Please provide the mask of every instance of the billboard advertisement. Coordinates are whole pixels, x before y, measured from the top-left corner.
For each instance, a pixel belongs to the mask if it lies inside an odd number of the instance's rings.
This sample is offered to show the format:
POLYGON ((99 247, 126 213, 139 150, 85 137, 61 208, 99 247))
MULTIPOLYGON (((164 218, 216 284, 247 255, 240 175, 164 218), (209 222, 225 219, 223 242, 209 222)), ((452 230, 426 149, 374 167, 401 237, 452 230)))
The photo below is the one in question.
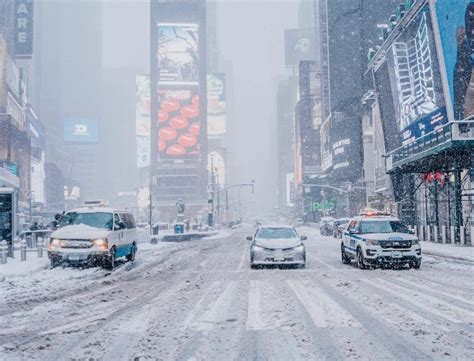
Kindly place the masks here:
POLYGON ((160 84, 172 83, 189 84, 199 84, 199 57, 198 34, 198 24, 168 23, 158 23, 158 52, 159 80, 160 84))
POLYGON ((450 97, 452 101, 455 120, 461 120, 469 117, 474 116, 474 78, 473 74, 474 50, 474 1, 466 0, 457 0, 455 7, 452 0, 437 0, 435 4, 436 11, 436 15, 438 23, 442 49, 448 82, 450 97))
POLYGON ((310 28, 300 28, 298 29, 293 29, 285 30, 284 34, 285 48, 285 66, 297 66, 301 60, 316 60, 316 48, 315 41, 317 37, 314 34, 314 29, 310 28))
POLYGON ((209 173, 212 173, 211 165, 214 167, 214 173, 216 177, 217 182, 221 188, 224 188, 226 183, 226 170, 225 161, 223 156, 220 152, 216 151, 211 151, 208 155, 208 169, 209 173))
POLYGON ((225 134, 226 130, 226 108, 225 85, 225 74, 221 73, 207 74, 207 120, 208 136, 220 136, 225 134))
POLYGON ((34 7, 34 0, 15 0, 15 5, 14 12, 15 16, 14 27, 14 41, 15 57, 21 59, 31 59, 33 52, 33 29, 34 7))
POLYGON ((375 77, 380 100, 382 117, 384 123, 385 143, 388 152, 399 146, 412 143, 422 136, 434 131, 448 122, 445 100, 441 82, 440 70, 435 45, 432 22, 428 5, 424 5, 402 31, 398 38, 391 44, 387 52, 385 63, 376 70, 375 77))
POLYGON ((360 117, 334 117, 330 129, 330 139, 332 158, 332 169, 331 174, 335 179, 355 180, 362 176, 363 163, 362 162, 362 129, 360 117))
POLYGON ((158 129, 158 148, 159 158, 171 160, 176 159, 200 158, 199 144, 200 136, 200 118, 199 95, 199 87, 190 88, 188 87, 170 87, 160 86, 158 93, 159 104, 158 117, 159 124, 158 129))
POLYGON ((321 147, 321 169, 323 172, 331 168, 332 164, 332 157, 330 137, 331 118, 328 118, 322 125, 320 129, 321 147))
POLYGON ((98 142, 99 133, 97 121, 92 119, 86 118, 73 117, 64 119, 64 142, 81 143, 94 143, 98 142))
POLYGON ((150 77, 147 75, 141 75, 136 77, 136 131, 137 153, 137 167, 141 168, 150 166, 150 136, 151 132, 150 125, 151 127, 150 116, 151 112, 150 93, 150 77))

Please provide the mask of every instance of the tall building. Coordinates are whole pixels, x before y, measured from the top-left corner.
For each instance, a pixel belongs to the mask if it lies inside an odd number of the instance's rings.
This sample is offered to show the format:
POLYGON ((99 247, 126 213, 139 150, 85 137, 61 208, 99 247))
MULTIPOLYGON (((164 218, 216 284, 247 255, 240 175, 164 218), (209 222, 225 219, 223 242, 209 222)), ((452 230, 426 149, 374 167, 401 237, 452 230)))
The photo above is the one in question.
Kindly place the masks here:
POLYGON ((187 205, 187 211, 191 216, 203 211, 207 204, 206 188, 208 182, 207 159, 208 150, 207 127, 207 68, 206 3, 202 0, 192 0, 180 2, 156 0, 151 2, 150 51, 151 124, 151 165, 154 181, 152 192, 160 217, 172 221, 176 216, 176 201, 181 198, 187 205))
POLYGON ((66 181, 66 185, 75 183, 79 184, 84 198, 100 196, 100 183, 96 180, 103 175, 100 146, 100 135, 107 132, 101 121, 102 97, 101 87, 102 73, 102 2, 81 2, 53 0, 36 2, 35 16, 35 53, 29 69, 34 103, 45 122, 49 139, 46 150, 47 160, 58 163, 66 181))

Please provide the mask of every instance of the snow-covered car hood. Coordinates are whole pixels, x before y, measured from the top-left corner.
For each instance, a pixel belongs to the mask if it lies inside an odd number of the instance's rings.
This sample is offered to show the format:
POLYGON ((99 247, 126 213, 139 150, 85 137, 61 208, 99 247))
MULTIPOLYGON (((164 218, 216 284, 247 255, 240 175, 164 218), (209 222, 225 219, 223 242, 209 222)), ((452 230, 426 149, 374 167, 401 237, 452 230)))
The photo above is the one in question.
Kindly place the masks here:
POLYGON ((266 248, 277 249, 281 249, 292 248, 298 246, 302 244, 301 240, 299 238, 279 239, 268 239, 256 238, 255 240, 255 244, 262 247, 266 248))
POLYGON ((378 233, 364 234, 360 234, 361 238, 369 240, 379 240, 383 241, 388 240, 392 241, 403 240, 417 240, 417 237, 413 235, 405 233, 400 233, 396 232, 398 233, 378 233))
POLYGON ((76 225, 65 226, 57 230, 51 234, 51 238, 68 239, 92 239, 105 238, 109 235, 111 231, 106 229, 97 228, 89 226, 82 224, 76 225))

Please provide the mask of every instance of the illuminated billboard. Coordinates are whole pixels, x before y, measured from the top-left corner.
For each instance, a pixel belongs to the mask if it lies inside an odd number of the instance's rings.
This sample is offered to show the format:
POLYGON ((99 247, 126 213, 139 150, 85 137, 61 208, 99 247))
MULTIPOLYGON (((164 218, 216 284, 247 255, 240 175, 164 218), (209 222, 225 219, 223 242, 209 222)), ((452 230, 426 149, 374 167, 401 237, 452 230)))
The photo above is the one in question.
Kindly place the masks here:
POLYGON ((159 104, 158 117, 158 151, 159 159, 179 159, 200 158, 199 146, 200 134, 200 118, 199 95, 199 87, 191 88, 181 88, 160 86, 158 93, 159 104))
POLYGON ((73 118, 66 118, 64 121, 64 141, 74 143, 94 143, 98 142, 98 126, 97 121, 87 118, 71 117, 73 118))
POLYGON ((198 34, 198 24, 159 23, 157 28, 158 34, 158 52, 159 80, 160 84, 170 83, 191 84, 199 84, 199 57, 198 34))
POLYGON ((226 131, 226 108, 225 85, 225 74, 219 73, 207 74, 207 118, 208 136, 217 136, 224 135, 226 131))
POLYGON ((474 2, 469 0, 457 0, 455 7, 452 0, 437 0, 435 6, 445 66, 449 89, 450 97, 452 102, 455 121, 474 116, 474 75, 472 77, 474 57, 474 2))
POLYGON ((445 100, 441 80, 441 75, 435 45, 432 22, 428 5, 424 5, 403 29, 400 34, 389 46, 384 63, 376 70, 375 77, 381 104, 381 110, 387 147, 388 151, 396 148, 401 145, 408 145, 423 136, 438 129, 448 122, 445 100))
POLYGON ((140 168, 150 166, 150 136, 151 132, 150 127, 151 126, 150 121, 151 106, 150 101, 150 79, 148 75, 141 75, 136 77, 136 131, 137 153, 137 167, 140 168))

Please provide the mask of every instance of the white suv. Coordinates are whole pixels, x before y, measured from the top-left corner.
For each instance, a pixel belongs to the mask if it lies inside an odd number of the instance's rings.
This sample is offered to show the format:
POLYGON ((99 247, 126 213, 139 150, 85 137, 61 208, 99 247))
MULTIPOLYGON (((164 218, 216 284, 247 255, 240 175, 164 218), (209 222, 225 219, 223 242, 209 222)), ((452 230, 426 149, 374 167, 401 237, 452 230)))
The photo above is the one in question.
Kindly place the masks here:
POLYGON ((364 215, 353 218, 349 223, 342 236, 341 249, 341 255, 342 263, 348 264, 354 259, 360 269, 364 269, 370 266, 405 265, 418 269, 420 268, 422 258, 420 245, 418 240, 408 228, 400 222, 398 218, 391 216, 383 216, 377 215, 364 215))
POLYGON ((71 263, 80 263, 99 264, 108 269, 113 269, 117 258, 124 257, 130 261, 134 261, 137 248, 137 232, 134 217, 130 212, 121 210, 103 207, 83 207, 66 212, 60 220, 59 229, 52 233, 48 247, 48 255, 52 268, 64 262, 71 263))

